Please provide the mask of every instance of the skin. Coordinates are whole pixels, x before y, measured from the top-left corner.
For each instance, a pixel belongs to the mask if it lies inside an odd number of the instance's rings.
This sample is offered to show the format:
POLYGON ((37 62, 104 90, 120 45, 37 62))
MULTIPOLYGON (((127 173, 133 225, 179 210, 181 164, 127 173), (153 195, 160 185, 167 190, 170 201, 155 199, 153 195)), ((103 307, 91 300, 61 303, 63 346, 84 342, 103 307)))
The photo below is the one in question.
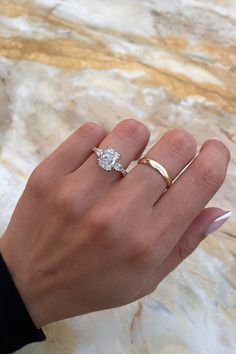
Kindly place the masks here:
POLYGON ((204 208, 220 187, 224 181, 230 157, 229 150, 222 142, 212 139, 205 142, 196 156, 196 140, 187 131, 175 129, 164 134, 144 157, 155 159, 165 166, 173 178, 177 177, 184 167, 188 166, 167 191, 165 181, 158 172, 147 166, 138 163, 124 178, 116 171, 106 172, 96 164, 97 157, 92 151, 93 146, 106 147, 110 145, 122 154, 122 165, 127 168, 131 161, 141 156, 149 140, 149 132, 146 126, 132 118, 121 122, 109 133, 95 123, 85 123, 53 153, 34 170, 18 203, 8 227, 0 242, 1 253, 32 318, 38 328, 50 322, 103 309, 124 305, 153 292, 163 278, 194 250, 205 236, 204 232, 213 220, 225 212, 220 208, 204 208))

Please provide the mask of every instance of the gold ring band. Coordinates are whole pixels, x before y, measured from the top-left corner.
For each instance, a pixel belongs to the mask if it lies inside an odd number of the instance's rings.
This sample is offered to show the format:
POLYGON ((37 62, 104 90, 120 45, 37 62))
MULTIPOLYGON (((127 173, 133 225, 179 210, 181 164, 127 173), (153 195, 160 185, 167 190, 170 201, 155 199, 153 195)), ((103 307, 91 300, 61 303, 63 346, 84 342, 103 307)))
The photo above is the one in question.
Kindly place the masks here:
POLYGON ((137 162, 140 163, 150 166, 159 172, 165 180, 168 188, 172 185, 172 180, 166 169, 159 163, 151 159, 148 159, 142 158, 137 162))

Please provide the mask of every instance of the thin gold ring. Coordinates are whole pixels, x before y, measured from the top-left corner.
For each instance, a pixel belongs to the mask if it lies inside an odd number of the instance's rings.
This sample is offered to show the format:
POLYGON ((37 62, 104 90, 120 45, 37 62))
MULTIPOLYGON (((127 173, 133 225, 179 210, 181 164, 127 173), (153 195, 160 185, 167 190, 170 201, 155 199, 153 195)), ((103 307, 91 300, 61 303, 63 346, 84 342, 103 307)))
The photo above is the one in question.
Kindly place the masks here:
POLYGON ((139 163, 141 163, 150 166, 159 172, 165 180, 168 188, 172 185, 172 180, 169 174, 165 168, 165 167, 161 165, 161 164, 154 160, 150 159, 141 158, 138 162, 139 163))

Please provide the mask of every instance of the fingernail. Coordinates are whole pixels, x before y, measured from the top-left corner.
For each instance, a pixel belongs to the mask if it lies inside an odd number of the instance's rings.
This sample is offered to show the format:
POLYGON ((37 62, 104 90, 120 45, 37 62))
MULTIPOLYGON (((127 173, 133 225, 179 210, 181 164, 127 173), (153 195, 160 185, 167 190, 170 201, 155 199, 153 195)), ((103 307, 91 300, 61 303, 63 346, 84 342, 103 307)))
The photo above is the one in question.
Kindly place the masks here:
POLYGON ((222 215, 221 216, 216 218, 213 222, 211 222, 207 229, 205 233, 205 235, 208 235, 216 231, 217 230, 231 217, 232 213, 231 211, 227 211, 222 215))

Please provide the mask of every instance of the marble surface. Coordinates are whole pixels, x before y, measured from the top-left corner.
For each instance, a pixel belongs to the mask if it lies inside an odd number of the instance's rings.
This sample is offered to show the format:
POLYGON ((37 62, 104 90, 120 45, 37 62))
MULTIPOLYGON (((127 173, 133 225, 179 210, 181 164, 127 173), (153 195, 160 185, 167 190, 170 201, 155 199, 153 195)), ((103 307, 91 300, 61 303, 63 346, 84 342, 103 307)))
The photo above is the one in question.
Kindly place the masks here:
POLYGON ((83 122, 93 120, 102 123, 110 130, 121 119, 132 116, 147 124, 151 131, 150 145, 165 131, 173 127, 184 127, 197 138, 199 146, 207 138, 216 136, 221 137, 230 149, 232 156, 226 183, 209 204, 233 211, 233 217, 223 228, 203 242, 200 248, 160 285, 155 293, 131 305, 55 323, 44 327, 48 338, 46 342, 25 347, 18 353, 80 354, 234 354, 236 341, 236 220, 235 216, 236 162, 236 0, 123 0, 117 1, 103 0, 0 0, 0 232, 4 232, 15 205, 33 168, 66 137, 83 122))

